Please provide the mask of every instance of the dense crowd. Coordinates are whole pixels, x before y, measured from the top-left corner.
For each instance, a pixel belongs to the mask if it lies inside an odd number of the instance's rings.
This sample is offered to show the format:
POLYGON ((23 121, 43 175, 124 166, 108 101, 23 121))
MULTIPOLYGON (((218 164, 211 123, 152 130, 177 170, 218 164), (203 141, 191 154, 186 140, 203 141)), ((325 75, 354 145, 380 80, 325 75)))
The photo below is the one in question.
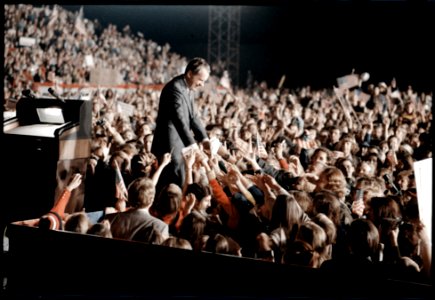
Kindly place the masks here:
MULTIPOLYGON (((197 96, 197 107, 210 138, 220 142, 216 151, 195 150, 185 154, 186 180, 184 186, 170 185, 160 190, 154 189, 161 171, 170 160, 170 155, 159 165, 150 150, 157 111, 159 91, 144 89, 147 84, 161 84, 183 72, 187 59, 171 52, 168 44, 161 46, 139 34, 133 34, 127 26, 120 32, 114 24, 102 29, 97 20, 82 19, 86 31, 77 30, 77 13, 69 12, 57 6, 5 5, 5 29, 4 100, 5 110, 11 110, 10 102, 20 98, 23 89, 33 89, 35 83, 51 82, 55 85, 88 84, 91 66, 84 64, 86 55, 92 54, 96 66, 118 69, 125 83, 137 84, 137 88, 120 93, 110 87, 93 89, 91 100, 93 104, 93 123, 92 152, 86 174, 82 174, 85 187, 84 211, 66 215, 60 210, 64 230, 139 241, 201 251, 249 257, 280 263, 301 265, 317 268, 365 268, 373 272, 384 272, 388 275, 423 280, 430 278, 431 262, 431 244, 420 217, 413 163, 432 157, 432 94, 415 92, 411 86, 402 87, 394 78, 389 82, 372 83, 368 81, 344 91, 340 98, 331 87, 315 90, 307 86, 292 90, 284 88, 271 88, 264 82, 256 83, 251 89, 234 89, 215 75, 197 96), (116 219, 117 212, 146 210, 155 219, 132 232, 124 230, 125 224, 116 219), (19 45, 19 37, 33 37, 37 43, 29 47, 19 45), (128 115, 120 107, 120 102, 134 106, 134 113, 128 115), (119 189, 119 173, 126 190, 119 189)), ((82 177, 73 176, 66 189, 71 193, 82 181, 82 177)))

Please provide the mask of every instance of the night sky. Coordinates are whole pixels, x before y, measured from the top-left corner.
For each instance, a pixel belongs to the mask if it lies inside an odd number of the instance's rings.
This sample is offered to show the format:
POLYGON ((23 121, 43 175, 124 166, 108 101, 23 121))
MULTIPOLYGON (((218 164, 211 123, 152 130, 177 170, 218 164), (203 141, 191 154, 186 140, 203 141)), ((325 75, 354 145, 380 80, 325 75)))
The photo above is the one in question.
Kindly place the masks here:
MULTIPOLYGON (((307 84, 317 87, 329 87, 335 84, 335 78, 350 73, 354 68, 357 73, 370 72, 372 82, 389 81, 396 76, 399 86, 406 87, 409 83, 419 90, 433 90, 434 50, 432 46, 435 29, 434 1, 417 1, 417 5, 406 1, 326 1, 326 5, 320 1, 311 1, 309 5, 294 5, 279 3, 274 5, 242 6, 241 13, 240 78, 240 85, 245 85, 247 71, 251 70, 256 80, 266 80, 270 86, 276 86, 282 75, 286 75, 285 87, 296 87, 307 84)), ((89 19, 98 19, 104 27, 109 23, 117 24, 119 31, 128 23, 134 33, 141 31, 147 39, 151 39, 162 45, 167 42, 171 45, 171 50, 189 58, 196 56, 207 57, 208 25, 209 6, 199 5, 84 5, 84 16, 89 19)), ((71 10, 77 10, 81 6, 63 6, 71 10)))

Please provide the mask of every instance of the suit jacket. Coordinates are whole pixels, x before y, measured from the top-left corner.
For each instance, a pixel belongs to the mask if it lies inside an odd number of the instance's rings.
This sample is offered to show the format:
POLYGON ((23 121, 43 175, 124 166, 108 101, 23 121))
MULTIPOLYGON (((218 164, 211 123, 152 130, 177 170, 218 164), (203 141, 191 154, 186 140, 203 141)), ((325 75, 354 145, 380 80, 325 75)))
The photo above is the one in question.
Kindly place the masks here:
POLYGON ((150 227, 152 227, 166 238, 169 236, 169 230, 168 225, 161 220, 153 216, 148 212, 141 209, 131 209, 124 212, 110 214, 105 217, 111 224, 111 231, 114 238, 117 238, 131 240, 137 240, 133 237, 140 232, 145 230, 150 227))
POLYGON ((174 157, 181 157, 181 149, 188 146, 198 141, 199 142, 207 138, 207 134, 202 123, 194 109, 193 101, 193 97, 189 91, 183 75, 179 75, 166 84, 161 93, 158 114, 151 151, 159 160, 163 154, 172 151, 174 157))

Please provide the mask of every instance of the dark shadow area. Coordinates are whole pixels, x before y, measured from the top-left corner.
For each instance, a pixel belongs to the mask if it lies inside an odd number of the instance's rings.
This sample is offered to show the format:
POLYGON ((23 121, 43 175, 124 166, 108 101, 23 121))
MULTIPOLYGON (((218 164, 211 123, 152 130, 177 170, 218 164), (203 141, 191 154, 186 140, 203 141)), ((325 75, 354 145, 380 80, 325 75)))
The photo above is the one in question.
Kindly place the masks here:
POLYGON ((279 299, 283 298, 302 299, 350 299, 371 297, 393 299, 428 299, 432 286, 389 279, 377 274, 367 277, 357 271, 352 274, 339 274, 323 270, 285 265, 281 265, 244 258, 206 253, 195 253, 191 251, 135 242, 55 231, 43 231, 36 228, 10 224, 7 229, 10 247, 3 261, 6 265, 6 285, 3 296, 13 298, 38 299, 92 297, 108 299, 129 298, 181 298, 214 299, 230 298, 257 299, 279 299))

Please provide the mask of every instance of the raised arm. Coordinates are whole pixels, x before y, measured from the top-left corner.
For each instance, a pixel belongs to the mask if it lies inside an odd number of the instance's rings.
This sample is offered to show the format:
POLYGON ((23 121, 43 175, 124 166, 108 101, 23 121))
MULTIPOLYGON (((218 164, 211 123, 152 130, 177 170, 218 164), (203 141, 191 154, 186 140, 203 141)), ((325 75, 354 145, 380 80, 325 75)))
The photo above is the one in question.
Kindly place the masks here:
POLYGON ((246 183, 242 177, 245 177, 242 175, 241 177, 240 174, 241 174, 235 166, 231 166, 228 171, 228 179, 231 183, 235 184, 238 189, 243 195, 251 204, 255 206, 256 202, 253 196, 245 185, 246 183))
POLYGON ((188 186, 188 185, 193 183, 193 166, 195 162, 196 154, 197 150, 193 149, 189 149, 183 156, 183 158, 185 162, 185 180, 184 184, 182 188, 182 193, 183 197, 185 196, 185 192, 188 186))
POLYGON ((155 172, 152 177, 152 181, 154 185, 155 186, 156 186, 159 178, 163 170, 171 161, 171 153, 165 153, 163 156, 163 158, 161 164, 160 164, 155 172))

